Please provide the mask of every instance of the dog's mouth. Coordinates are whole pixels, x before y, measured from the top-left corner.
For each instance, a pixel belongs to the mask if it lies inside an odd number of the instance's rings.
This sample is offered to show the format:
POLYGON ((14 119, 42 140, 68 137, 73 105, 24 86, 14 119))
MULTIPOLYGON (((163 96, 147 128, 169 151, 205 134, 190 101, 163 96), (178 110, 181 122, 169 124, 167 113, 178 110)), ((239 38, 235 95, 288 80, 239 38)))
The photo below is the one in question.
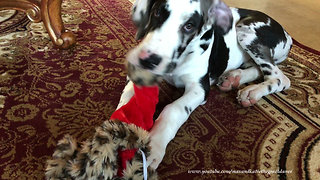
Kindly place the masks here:
POLYGON ((129 62, 127 62, 127 69, 128 75, 131 81, 137 85, 146 86, 152 86, 156 85, 161 82, 162 78, 161 77, 163 76, 154 73, 141 67, 135 65, 129 62))

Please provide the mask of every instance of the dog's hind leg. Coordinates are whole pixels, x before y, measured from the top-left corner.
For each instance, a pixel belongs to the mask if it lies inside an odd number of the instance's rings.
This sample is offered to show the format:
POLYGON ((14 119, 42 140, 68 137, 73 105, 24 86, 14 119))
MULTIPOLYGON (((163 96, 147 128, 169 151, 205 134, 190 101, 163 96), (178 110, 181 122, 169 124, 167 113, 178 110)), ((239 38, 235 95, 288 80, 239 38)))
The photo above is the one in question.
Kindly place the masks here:
POLYGON ((259 18, 265 18, 266 20, 262 22, 256 22, 260 19, 255 19, 251 17, 245 18, 240 21, 237 25, 237 34, 238 42, 242 47, 250 56, 259 68, 264 78, 263 82, 258 84, 250 85, 238 91, 238 99, 241 104, 246 107, 255 104, 260 98, 269 94, 282 91, 290 87, 290 81, 276 65, 286 59, 290 50, 292 44, 292 40, 290 36, 285 32, 279 24, 267 16, 263 14, 259 14, 259 18))

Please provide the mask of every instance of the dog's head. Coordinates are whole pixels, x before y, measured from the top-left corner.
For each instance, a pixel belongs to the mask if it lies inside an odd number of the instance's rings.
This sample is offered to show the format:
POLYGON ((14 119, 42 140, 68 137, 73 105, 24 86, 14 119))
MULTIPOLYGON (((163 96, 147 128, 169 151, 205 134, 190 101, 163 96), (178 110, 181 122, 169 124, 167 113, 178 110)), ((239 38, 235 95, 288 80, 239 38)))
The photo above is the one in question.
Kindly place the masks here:
POLYGON ((158 76, 161 76, 167 73, 171 73, 176 67, 183 63, 183 61, 193 50, 187 47, 195 40, 202 40, 207 41, 212 39, 212 31, 215 30, 225 33, 230 30, 233 21, 231 11, 222 1, 218 0, 136 0, 133 9, 132 18, 138 29, 137 34, 137 39, 141 39, 139 45, 130 51, 127 56, 129 76, 135 82, 139 81, 139 84, 146 85, 154 83, 150 79, 159 80, 158 76), (135 73, 138 68, 140 74, 154 76, 154 77, 143 77, 135 73), (211 35, 208 37, 208 31, 211 31, 211 35), (144 78, 148 78, 148 82, 145 82, 144 78), (140 73, 143 71, 148 71, 148 73, 140 73))

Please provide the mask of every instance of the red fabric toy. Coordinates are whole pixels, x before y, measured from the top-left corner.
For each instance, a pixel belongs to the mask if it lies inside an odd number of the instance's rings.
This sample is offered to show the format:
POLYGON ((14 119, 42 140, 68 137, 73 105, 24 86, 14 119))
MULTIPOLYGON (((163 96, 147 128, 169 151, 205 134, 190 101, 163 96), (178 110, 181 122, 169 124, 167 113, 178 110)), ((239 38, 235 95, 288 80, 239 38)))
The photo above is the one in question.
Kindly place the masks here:
MULTIPOLYGON (((128 103, 124 105, 120 108, 114 112, 110 118, 112 120, 116 119, 126 123, 131 124, 131 123, 148 131, 152 128, 153 124, 153 118, 158 100, 159 91, 158 86, 149 86, 139 87, 134 84, 134 91, 135 93, 128 103)), ((132 159, 137 151, 136 149, 129 150, 119 151, 120 165, 118 172, 118 176, 122 176, 123 169, 127 168, 126 167, 126 162, 132 159)))
POLYGON ((128 103, 124 105, 113 113, 110 119, 113 120, 113 119, 117 119, 123 122, 125 122, 129 124, 132 123, 148 131, 150 130, 153 125, 153 116, 155 112, 156 106, 158 102, 158 98, 159 92, 158 86, 154 86, 140 87, 134 85, 134 91, 135 93, 128 103))

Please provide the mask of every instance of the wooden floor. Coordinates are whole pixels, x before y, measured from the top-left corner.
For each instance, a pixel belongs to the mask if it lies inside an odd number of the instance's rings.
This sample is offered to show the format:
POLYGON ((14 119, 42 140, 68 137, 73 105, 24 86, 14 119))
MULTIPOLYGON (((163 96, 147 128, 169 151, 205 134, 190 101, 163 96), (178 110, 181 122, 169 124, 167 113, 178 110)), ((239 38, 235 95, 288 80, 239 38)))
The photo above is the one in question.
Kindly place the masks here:
POLYGON ((299 42, 316 50, 320 51, 320 0, 224 0, 226 4, 233 7, 237 7, 253 9, 259 10, 267 14, 279 22, 287 31, 291 36, 299 42))

